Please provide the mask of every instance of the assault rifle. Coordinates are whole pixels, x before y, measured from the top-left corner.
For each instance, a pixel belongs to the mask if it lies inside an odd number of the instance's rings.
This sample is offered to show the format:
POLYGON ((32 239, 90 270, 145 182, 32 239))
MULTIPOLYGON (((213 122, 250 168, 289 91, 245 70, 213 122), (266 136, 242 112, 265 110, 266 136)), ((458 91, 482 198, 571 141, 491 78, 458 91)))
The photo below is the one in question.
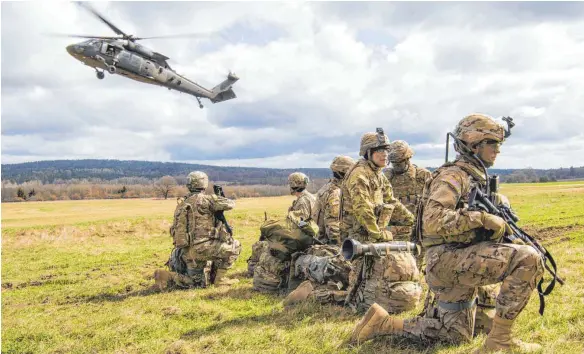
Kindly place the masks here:
MULTIPOLYGON (((233 236, 233 232, 224 215, 224 211, 222 210, 220 211, 216 211, 215 214, 216 219, 224 224, 228 233, 232 236, 233 236)), ((225 195, 221 185, 213 185, 214 194, 225 198, 225 195)))
MULTIPOLYGON (((493 193, 497 191, 498 183, 498 176, 489 177, 490 195, 484 193, 477 184, 472 188, 469 195, 468 210, 480 210, 501 217, 510 227, 514 234, 504 236, 503 241, 511 243, 515 240, 519 239, 536 250, 543 259, 545 269, 551 274, 552 279, 549 285, 543 290, 543 277, 537 285, 540 302, 539 314, 543 315, 545 304, 544 297, 550 294, 554 288, 556 281, 564 286, 564 280, 557 275, 557 267, 555 261, 549 251, 534 238, 519 227, 516 223, 519 219, 509 206, 503 205, 495 206, 493 193)), ((480 239, 486 240, 484 236, 480 239)))

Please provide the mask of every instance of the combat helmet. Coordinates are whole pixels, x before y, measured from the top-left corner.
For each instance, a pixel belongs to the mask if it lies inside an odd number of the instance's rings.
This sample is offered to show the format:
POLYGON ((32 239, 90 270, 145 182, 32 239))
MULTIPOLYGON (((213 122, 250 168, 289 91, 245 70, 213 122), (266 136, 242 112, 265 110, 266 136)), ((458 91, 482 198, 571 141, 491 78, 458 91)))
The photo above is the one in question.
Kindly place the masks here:
POLYGON ((454 134, 457 138, 465 143, 468 147, 472 147, 484 140, 489 139, 495 140, 502 143, 505 138, 505 130, 503 126, 495 121, 493 118, 487 115, 475 113, 463 118, 455 127, 454 134))
POLYGON ((371 132, 366 133, 362 136, 360 146, 360 151, 359 155, 364 156, 372 149, 383 147, 387 147, 391 144, 388 138, 384 133, 383 128, 377 128, 375 133, 371 132))
POLYGON ((390 162, 398 162, 406 160, 411 158, 414 154, 414 152, 407 142, 402 140, 395 140, 390 145, 388 158, 390 162))
POLYGON ((340 155, 336 157, 335 157, 332 162, 330 166, 330 169, 334 172, 339 174, 342 175, 346 174, 349 169, 353 166, 355 162, 351 157, 347 156, 340 155))
POLYGON ((304 174, 300 172, 295 172, 291 174, 290 174, 288 178, 288 182, 291 190, 291 192, 300 191, 306 188, 309 181, 309 177, 304 174))
POLYGON ((207 189, 208 185, 208 175, 201 171, 194 171, 189 173, 187 177, 187 188, 188 188, 190 192, 194 192, 196 190, 207 189))

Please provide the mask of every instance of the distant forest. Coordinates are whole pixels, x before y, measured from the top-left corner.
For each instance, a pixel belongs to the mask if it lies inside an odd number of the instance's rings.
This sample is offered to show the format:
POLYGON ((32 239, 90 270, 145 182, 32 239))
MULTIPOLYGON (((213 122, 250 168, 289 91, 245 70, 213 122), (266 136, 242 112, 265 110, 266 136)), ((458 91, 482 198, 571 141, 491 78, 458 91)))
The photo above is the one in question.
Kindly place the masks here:
MULTIPOLYGON (((2 201, 27 201, 123 198, 148 198, 152 197, 169 198, 185 195, 187 191, 185 186, 188 173, 195 170, 200 170, 209 174, 210 184, 223 184, 226 196, 234 198, 284 195, 288 193, 287 178, 290 173, 300 171, 309 176, 311 180, 308 190, 315 193, 331 176, 331 171, 327 168, 273 169, 269 168, 225 167, 183 163, 171 163, 140 161, 94 160, 64 160, 33 162, 16 164, 2 164, 2 201)), ((584 178, 584 166, 555 169, 491 169, 488 173, 500 175, 502 183, 516 183, 547 182, 560 180, 584 178)))

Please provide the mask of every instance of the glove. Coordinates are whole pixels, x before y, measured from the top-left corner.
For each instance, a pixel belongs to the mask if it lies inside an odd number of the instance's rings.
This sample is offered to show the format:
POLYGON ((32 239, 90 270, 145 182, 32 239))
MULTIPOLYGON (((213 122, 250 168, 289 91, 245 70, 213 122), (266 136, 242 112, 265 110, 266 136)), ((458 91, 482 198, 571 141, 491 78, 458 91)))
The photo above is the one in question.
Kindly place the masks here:
POLYGON ((483 227, 488 230, 492 230, 493 234, 490 239, 496 241, 500 240, 504 236, 513 234, 512 230, 510 227, 501 217, 487 213, 483 213, 482 217, 483 227))
POLYGON ((511 241, 513 242, 511 243, 518 245, 526 245, 526 243, 521 239, 517 237, 511 241))
POLYGON ((377 235, 370 233, 369 236, 369 240, 376 243, 383 242, 392 241, 393 239, 393 235, 390 231, 383 227, 380 231, 379 235, 377 235))
POLYGON ((386 229, 382 229, 381 231, 382 241, 384 242, 391 241, 393 240, 393 236, 392 232, 386 229))
POLYGON ((501 205, 505 206, 509 208, 510 208, 510 202, 508 198, 504 195, 499 193, 493 193, 494 197, 494 204, 498 206, 501 205))

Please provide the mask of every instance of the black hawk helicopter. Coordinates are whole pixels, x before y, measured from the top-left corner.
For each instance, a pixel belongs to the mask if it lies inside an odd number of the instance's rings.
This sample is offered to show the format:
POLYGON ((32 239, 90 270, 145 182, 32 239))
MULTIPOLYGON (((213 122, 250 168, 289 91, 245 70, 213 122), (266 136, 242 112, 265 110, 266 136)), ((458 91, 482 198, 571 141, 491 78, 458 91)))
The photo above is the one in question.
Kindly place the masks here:
POLYGON ((225 101, 237 97, 231 87, 239 78, 233 73, 229 72, 227 79, 210 90, 175 72, 167 62, 169 58, 135 42, 145 39, 201 36, 195 35, 160 36, 154 37, 136 37, 125 33, 106 19, 93 8, 85 4, 77 2, 78 5, 88 10, 115 32, 117 36, 56 35, 61 36, 80 38, 88 38, 88 40, 67 46, 66 49, 68 53, 81 62, 95 69, 97 78, 102 80, 105 76, 105 72, 121 75, 137 81, 165 87, 171 90, 175 90, 195 96, 201 109, 203 108, 200 98, 207 98, 213 103, 225 101))

